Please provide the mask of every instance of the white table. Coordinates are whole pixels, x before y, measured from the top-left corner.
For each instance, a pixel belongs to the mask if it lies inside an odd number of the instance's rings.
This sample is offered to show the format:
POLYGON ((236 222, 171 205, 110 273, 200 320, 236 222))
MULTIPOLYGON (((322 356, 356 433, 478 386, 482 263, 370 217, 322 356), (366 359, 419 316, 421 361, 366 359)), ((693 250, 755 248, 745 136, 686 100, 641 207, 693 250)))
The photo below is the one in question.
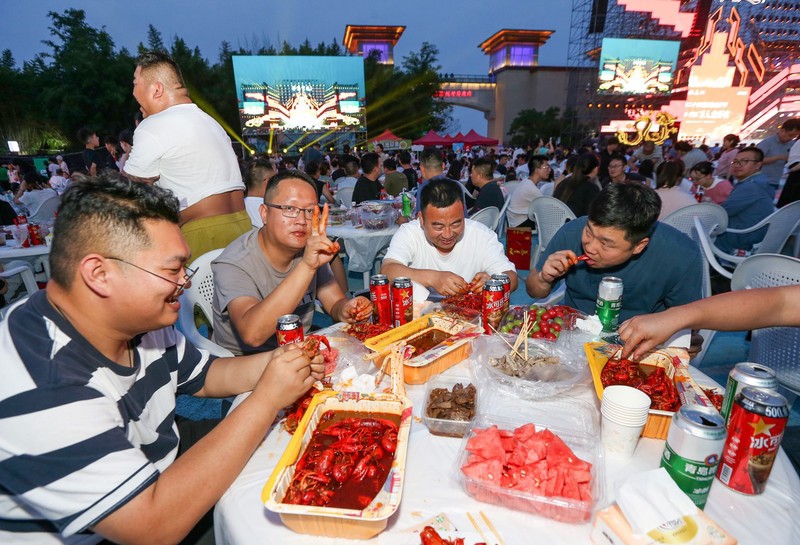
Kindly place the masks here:
POLYGON ((41 263, 47 281, 50 277, 50 268, 49 261, 50 245, 42 245, 32 246, 28 248, 16 248, 15 241, 7 240, 5 246, 0 246, 0 263, 6 263, 13 260, 21 260, 30 263, 35 272, 41 263))
POLYGON ((348 256, 348 272, 360 272, 364 274, 364 282, 365 288, 369 288, 369 277, 372 273, 376 256, 383 249, 388 246, 394 233, 398 231, 399 225, 393 225, 387 229, 375 230, 369 230, 362 227, 357 228, 348 223, 342 225, 328 226, 326 231, 329 237, 337 237, 343 240, 345 249, 348 256))
MULTIPOLYGON (((402 502, 397 512, 389 519, 387 528, 382 534, 363 543, 385 544, 398 542, 396 535, 442 512, 464 533, 475 533, 465 513, 486 512, 507 545, 532 543, 549 544, 590 544, 591 523, 572 525, 475 501, 463 491, 457 479, 455 463, 461 440, 431 435, 420 419, 414 418, 411 429, 402 502)), ((332 544, 353 543, 349 540, 295 534, 281 523, 279 515, 266 510, 260 499, 261 491, 289 440, 288 434, 274 426, 240 475, 217 504, 214 514, 216 545, 248 545, 253 543, 332 544)), ((800 480, 782 449, 777 458, 765 493, 759 496, 745 496, 732 491, 716 481, 712 487, 705 512, 743 545, 768 543, 793 545, 800 542, 800 480)), ((606 485, 604 506, 615 500, 618 483, 629 475, 658 467, 664 446, 664 440, 641 439, 633 458, 621 461, 606 457, 606 485)), ((407 394, 414 403, 414 416, 420 417, 426 385, 407 386, 407 394)), ((599 407, 593 390, 588 383, 571 389, 568 394, 590 402, 599 407)), ((470 369, 468 359, 446 373, 462 375, 470 369)), ((408 535, 407 544, 416 545, 418 539, 408 535)), ((697 370, 698 378, 709 384, 709 379, 697 370)))

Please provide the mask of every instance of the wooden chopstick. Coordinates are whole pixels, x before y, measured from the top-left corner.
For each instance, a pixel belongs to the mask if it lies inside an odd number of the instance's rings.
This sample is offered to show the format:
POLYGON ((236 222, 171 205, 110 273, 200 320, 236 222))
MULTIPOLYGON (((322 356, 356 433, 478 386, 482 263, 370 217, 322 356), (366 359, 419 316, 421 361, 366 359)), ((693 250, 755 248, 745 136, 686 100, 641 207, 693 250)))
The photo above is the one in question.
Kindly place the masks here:
POLYGON ((498 333, 496 329, 489 324, 490 329, 496 334, 497 334, 499 338, 505 342, 509 348, 521 358, 523 357, 516 349, 516 348, 509 343, 502 335, 498 333))
POLYGON ((482 511, 479 511, 480 514, 483 520, 497 539, 499 545, 505 545, 504 541, 492 523, 488 518, 486 514, 482 511))
POLYGON ((466 512, 467 516, 474 527, 481 537, 482 540, 488 544, 488 540, 487 540, 485 535, 475 520, 469 512, 466 512))

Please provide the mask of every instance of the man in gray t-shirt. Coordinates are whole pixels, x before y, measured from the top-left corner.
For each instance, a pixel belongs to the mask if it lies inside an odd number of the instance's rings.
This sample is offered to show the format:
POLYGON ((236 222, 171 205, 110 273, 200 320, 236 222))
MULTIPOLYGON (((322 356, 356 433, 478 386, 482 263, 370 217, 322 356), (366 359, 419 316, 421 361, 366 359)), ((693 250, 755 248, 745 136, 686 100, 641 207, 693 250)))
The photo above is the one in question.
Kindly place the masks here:
POLYGON ((312 179, 299 171, 287 171, 274 176, 268 183, 261 212, 264 227, 245 233, 228 246, 212 264, 215 286, 213 302, 214 326, 213 340, 235 354, 265 351, 276 346, 275 332, 278 318, 287 314, 297 314, 301 319, 305 331, 309 332, 314 312, 314 300, 319 300, 326 312, 336 321, 354 322, 368 318, 373 310, 370 301, 362 296, 349 300, 333 277, 329 263, 338 252, 337 246, 326 237, 325 225, 313 226, 313 212, 317 206, 316 188, 312 179))
POLYGON ((762 176, 766 178, 773 187, 778 188, 788 156, 790 150, 795 140, 800 134, 800 119, 791 119, 786 121, 780 126, 775 134, 762 140, 757 146, 764 153, 764 158, 761 170, 762 176))

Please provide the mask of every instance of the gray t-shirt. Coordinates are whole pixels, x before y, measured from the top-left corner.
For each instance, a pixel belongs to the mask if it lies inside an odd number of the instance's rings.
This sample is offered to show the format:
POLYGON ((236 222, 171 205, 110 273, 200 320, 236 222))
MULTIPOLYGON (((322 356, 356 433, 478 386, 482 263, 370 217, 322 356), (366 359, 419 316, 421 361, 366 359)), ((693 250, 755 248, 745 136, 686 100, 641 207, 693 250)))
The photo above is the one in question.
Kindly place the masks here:
MULTIPOLYGON (((781 142, 777 135, 773 135, 760 142, 757 146, 764 154, 765 159, 772 156, 788 155, 794 143, 794 139, 787 142, 781 142)), ((780 160, 768 164, 762 163, 761 172, 772 186, 777 186, 781 179, 786 161, 780 160)))
MULTIPOLYGON (((264 299, 276 289, 302 259, 302 254, 293 260, 288 272, 277 271, 267 259, 259 245, 259 229, 253 229, 234 240, 212 264, 215 287, 213 301, 213 341, 237 355, 261 352, 277 348, 276 336, 272 335, 263 345, 256 347, 247 346, 238 335, 230 319, 227 305, 234 299, 245 296, 264 299)), ((333 274, 328 264, 318 269, 307 290, 292 313, 297 314, 302 322, 304 331, 308 332, 312 322, 314 310, 314 302, 318 288, 324 286, 333 281, 333 274)))

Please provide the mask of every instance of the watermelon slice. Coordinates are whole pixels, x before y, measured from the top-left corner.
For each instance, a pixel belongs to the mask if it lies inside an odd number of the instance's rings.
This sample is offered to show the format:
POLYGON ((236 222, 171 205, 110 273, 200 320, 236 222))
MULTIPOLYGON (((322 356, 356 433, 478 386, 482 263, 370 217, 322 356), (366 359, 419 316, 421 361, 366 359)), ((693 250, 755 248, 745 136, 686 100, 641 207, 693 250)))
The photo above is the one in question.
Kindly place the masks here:
POLYGON ((474 436, 469 439, 466 448, 470 452, 479 456, 485 459, 496 459, 501 461, 505 459, 505 451, 502 445, 500 432, 497 426, 492 426, 483 430, 477 430, 474 436))

